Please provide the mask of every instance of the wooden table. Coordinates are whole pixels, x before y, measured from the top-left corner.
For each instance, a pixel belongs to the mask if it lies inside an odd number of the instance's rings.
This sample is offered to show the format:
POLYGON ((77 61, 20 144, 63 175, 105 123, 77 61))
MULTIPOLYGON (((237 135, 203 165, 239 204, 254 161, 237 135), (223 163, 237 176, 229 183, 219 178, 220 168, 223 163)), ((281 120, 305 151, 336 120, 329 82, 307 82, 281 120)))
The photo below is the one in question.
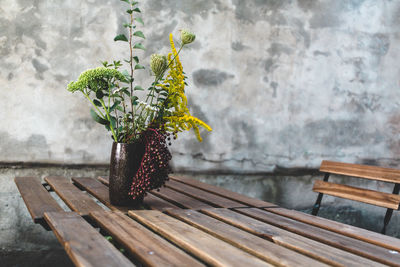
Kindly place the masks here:
POLYGON ((195 180, 174 176, 167 182, 166 187, 148 194, 144 201, 145 208, 133 211, 130 207, 117 207, 110 204, 108 194, 108 180, 104 178, 79 178, 49 177, 45 178, 46 184, 42 184, 40 179, 32 177, 16 177, 15 181, 34 221, 52 230, 76 266, 208 266, 385 266, 400 266, 400 239, 395 238, 292 210, 285 209, 271 203, 251 198, 195 180), (65 211, 52 197, 57 194, 72 211, 65 211), (108 241, 104 236, 112 236, 112 242, 108 241))

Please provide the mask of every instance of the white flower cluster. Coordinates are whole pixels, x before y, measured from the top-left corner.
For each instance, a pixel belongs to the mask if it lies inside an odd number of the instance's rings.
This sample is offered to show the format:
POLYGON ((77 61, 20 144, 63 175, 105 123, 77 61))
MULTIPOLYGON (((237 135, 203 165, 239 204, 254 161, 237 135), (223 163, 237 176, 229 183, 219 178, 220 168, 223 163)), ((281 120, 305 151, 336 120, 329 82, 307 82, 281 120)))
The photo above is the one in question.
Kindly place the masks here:
POLYGON ((158 112, 158 107, 149 105, 147 102, 142 101, 138 101, 138 103, 141 107, 142 105, 144 109, 148 111, 157 112, 158 112))

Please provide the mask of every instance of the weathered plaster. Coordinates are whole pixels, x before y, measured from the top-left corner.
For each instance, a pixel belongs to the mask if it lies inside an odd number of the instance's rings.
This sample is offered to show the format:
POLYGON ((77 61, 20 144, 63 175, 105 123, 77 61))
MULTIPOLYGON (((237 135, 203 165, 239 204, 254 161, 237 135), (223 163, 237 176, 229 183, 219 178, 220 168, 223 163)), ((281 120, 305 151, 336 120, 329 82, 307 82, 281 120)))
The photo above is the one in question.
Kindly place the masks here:
MULTIPOLYGON (((162 1, 148 0, 140 5, 145 15, 146 52, 137 52, 146 66, 151 52, 168 52, 168 33, 173 32, 177 37, 179 28, 192 28, 197 34, 197 41, 183 52, 182 61, 190 79, 187 91, 193 112, 211 125, 214 130, 212 134, 204 133, 204 144, 197 144, 192 134, 182 134, 177 142, 172 145, 176 170, 250 172, 269 172, 277 166, 294 167, 317 167, 323 158, 354 162, 363 162, 373 159, 375 164, 398 167, 399 137, 398 133, 399 81, 398 61, 400 37, 397 25, 400 3, 393 1, 356 0, 352 1, 282 1, 252 0, 162 1)), ((89 113, 89 105, 79 94, 71 95, 65 88, 68 82, 74 80, 82 70, 98 66, 100 60, 121 59, 126 51, 124 44, 111 41, 114 35, 121 32, 123 5, 120 1, 102 1, 56 2, 49 0, 22 1, 0 0, 0 103, 2 107, 0 131, 0 162, 23 161, 69 163, 108 163, 111 140, 103 127, 92 122, 89 113)), ((148 71, 142 71, 136 80, 144 86, 149 84, 148 71)))

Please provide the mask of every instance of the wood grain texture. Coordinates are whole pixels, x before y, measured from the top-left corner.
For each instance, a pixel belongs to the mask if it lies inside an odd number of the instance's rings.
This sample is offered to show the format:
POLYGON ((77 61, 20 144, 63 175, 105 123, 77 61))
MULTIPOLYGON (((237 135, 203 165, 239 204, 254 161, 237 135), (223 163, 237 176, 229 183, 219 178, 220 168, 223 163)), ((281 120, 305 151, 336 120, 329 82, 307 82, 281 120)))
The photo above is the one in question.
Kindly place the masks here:
POLYGON ((53 212, 63 211, 63 209, 58 205, 56 201, 44 187, 38 177, 15 177, 14 180, 19 191, 32 218, 35 223, 45 223, 44 218, 44 212, 53 212))
POLYGON ((345 236, 323 229, 281 216, 259 209, 250 208, 246 209, 237 209, 236 211, 275 226, 292 232, 317 241, 349 252, 385 264, 392 266, 400 266, 400 253, 393 253, 389 250, 378 246, 345 236))
POLYGON ((145 197, 143 202, 145 206, 153 210, 166 211, 166 210, 175 209, 181 209, 180 207, 175 205, 172 203, 161 198, 154 194, 153 195, 153 191, 148 194, 145 197))
POLYGON ((166 200, 187 209, 199 209, 206 208, 210 208, 214 207, 206 203, 191 197, 176 191, 169 188, 163 187, 165 188, 160 188, 160 191, 154 190, 151 193, 166 200))
POLYGON ((107 186, 109 186, 109 177, 107 176, 100 176, 96 178, 102 183, 107 186))
POLYGON ((215 207, 228 208, 246 207, 248 206, 236 201, 223 197, 214 194, 182 183, 172 180, 171 180, 166 183, 166 186, 194 198, 207 203, 215 207))
POLYGON ((271 266, 271 265, 223 241, 187 224, 160 212, 156 211, 129 211, 129 215, 142 223, 178 246, 196 256, 208 264, 215 266, 271 266))
MULTIPOLYGON (((83 189, 87 191, 95 197, 101 202, 105 205, 112 210, 118 210, 122 212, 127 213, 129 209, 133 209, 133 207, 125 206, 115 206, 110 203, 108 186, 102 183, 98 179, 83 177, 77 178, 72 178, 73 182, 83 189)), ((174 209, 178 209, 180 208, 155 196, 150 194, 148 194, 144 199, 143 204, 151 209, 161 210, 174 209)))
POLYGON ((106 206, 112 210, 118 210, 127 213, 129 209, 128 207, 119 206, 115 206, 110 203, 108 187, 103 184, 97 180, 93 178, 87 177, 73 177, 72 180, 79 188, 86 191, 92 195, 102 203, 106 206))
POLYGON ((234 192, 225 189, 220 187, 215 186, 192 179, 176 175, 172 175, 170 179, 195 187, 214 194, 220 196, 239 202, 247 206, 254 207, 276 207, 277 205, 257 199, 248 197, 244 195, 234 192))
POLYGON ((95 211, 103 211, 104 209, 100 206, 86 193, 80 190, 69 181, 71 180, 64 177, 54 176, 52 177, 46 177, 45 180, 68 206, 72 210, 78 213, 83 216, 88 216, 90 212, 95 211))
POLYGON ((117 267, 122 266, 134 266, 130 261, 99 233, 79 215, 74 212, 45 212, 45 218, 48 223, 61 244, 71 259, 75 266, 83 266, 87 267, 91 266, 96 267, 109 267, 113 266, 117 267))
POLYGON ((354 267, 365 266, 385 266, 379 263, 330 246, 302 236, 293 233, 255 219, 228 209, 207 209, 201 211, 219 220, 227 223, 241 229, 285 247, 308 256, 324 263, 334 266, 350 266, 354 267))
POLYGON ((206 232, 239 248, 272 264, 279 266, 329 266, 281 246, 278 245, 272 242, 261 238, 220 221, 211 217, 192 210, 172 210, 167 212, 169 214, 206 232))
POLYGON ((356 177, 369 179, 382 181, 396 183, 400 183, 400 170, 389 168, 385 168, 373 166, 346 163, 329 161, 324 160, 321 164, 320 169, 321 172, 324 172, 336 174, 356 177))
POLYGON ((381 234, 356 227, 338 222, 315 216, 301 212, 293 210, 282 208, 265 208, 267 211, 283 216, 302 222, 307 224, 312 225, 334 232, 357 239, 389 249, 399 251, 400 253, 400 239, 381 234))
POLYGON ((374 205, 382 207, 389 208, 397 210, 399 207, 400 199, 400 195, 396 195, 372 190, 364 189, 359 188, 350 186, 321 181, 322 180, 316 180, 313 187, 313 191, 334 196, 357 201, 374 205))
POLYGON ((101 228, 105 230, 116 240, 121 244, 144 265, 149 266, 189 266, 193 267, 205 265, 196 260, 178 248, 130 218, 119 212, 93 212, 90 215, 101 228))

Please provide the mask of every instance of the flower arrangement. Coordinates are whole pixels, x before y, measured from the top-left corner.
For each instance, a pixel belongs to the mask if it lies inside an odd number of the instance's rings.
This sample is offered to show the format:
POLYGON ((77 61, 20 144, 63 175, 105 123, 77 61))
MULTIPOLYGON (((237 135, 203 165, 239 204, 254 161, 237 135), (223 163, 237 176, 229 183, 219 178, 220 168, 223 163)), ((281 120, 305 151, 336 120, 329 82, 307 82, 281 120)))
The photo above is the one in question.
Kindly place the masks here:
POLYGON ((115 37, 114 41, 126 42, 129 50, 129 57, 123 61, 102 62, 103 66, 83 72, 75 82, 71 82, 68 86, 69 92, 81 92, 94 107, 89 111, 93 119, 104 126, 110 132, 114 142, 119 143, 128 143, 143 142, 145 149, 143 158, 135 177, 132 177, 132 184, 129 194, 133 200, 148 191, 162 186, 168 178, 170 172, 169 161, 171 157, 168 147, 171 138, 176 139, 178 132, 193 129, 198 140, 202 142, 199 126, 211 132, 211 127, 190 113, 185 92, 186 78, 179 56, 183 48, 193 42, 196 36, 188 30, 180 30, 180 48, 176 49, 172 34, 169 36, 171 51, 167 56, 159 54, 151 54, 150 67, 154 80, 145 91, 141 85, 135 83, 134 75, 136 71, 145 69, 138 56, 133 53, 138 49, 146 50, 142 42, 145 38, 143 32, 137 29, 137 23, 144 25, 142 18, 134 16, 141 13, 137 1, 121 0, 130 6, 127 10, 129 21, 123 25, 127 30, 127 34, 120 34, 115 37), (144 99, 140 99, 139 95, 142 95, 144 99), (146 92, 140 94, 139 90, 146 92))

